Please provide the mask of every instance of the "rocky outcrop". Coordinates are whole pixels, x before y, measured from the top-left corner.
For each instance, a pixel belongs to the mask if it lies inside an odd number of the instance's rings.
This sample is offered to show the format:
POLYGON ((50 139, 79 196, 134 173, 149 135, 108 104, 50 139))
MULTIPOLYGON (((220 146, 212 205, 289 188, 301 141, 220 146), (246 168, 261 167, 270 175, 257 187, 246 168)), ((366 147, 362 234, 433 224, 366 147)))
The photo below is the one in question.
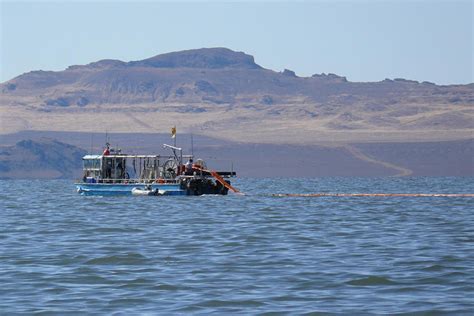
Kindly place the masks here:
POLYGON ((313 73, 312 78, 330 81, 339 82, 347 82, 347 78, 342 76, 337 75, 332 73, 324 74, 326 73, 322 73, 320 74, 314 74, 313 73))
POLYGON ((261 69, 261 67, 254 62, 253 56, 240 52, 236 52, 226 48, 203 48, 201 49, 187 50, 183 51, 163 54, 139 61, 134 61, 127 63, 127 66, 135 66, 161 68, 190 68, 213 69, 231 68, 250 69, 261 69))
POLYGON ((297 77, 295 72, 291 70, 287 69, 284 69, 283 73, 282 71, 282 75, 290 77, 295 77, 295 78, 297 77))

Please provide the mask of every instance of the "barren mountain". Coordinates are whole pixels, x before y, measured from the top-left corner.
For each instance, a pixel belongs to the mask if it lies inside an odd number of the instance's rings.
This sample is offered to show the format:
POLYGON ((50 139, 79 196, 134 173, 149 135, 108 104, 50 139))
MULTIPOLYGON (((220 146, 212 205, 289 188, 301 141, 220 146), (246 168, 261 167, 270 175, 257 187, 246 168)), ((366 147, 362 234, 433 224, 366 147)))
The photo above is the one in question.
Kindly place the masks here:
POLYGON ((177 125, 179 130, 244 142, 285 143, 312 144, 330 142, 421 141, 464 139, 472 137, 474 126, 474 84, 442 86, 427 82, 419 82, 402 79, 388 79, 378 82, 350 82, 346 78, 333 74, 316 74, 310 77, 298 77, 291 69, 278 72, 257 65, 252 56, 224 48, 206 48, 165 54, 139 61, 102 60, 85 65, 70 66, 64 71, 33 71, 19 76, 0 85, 0 133, 5 134, 25 130, 104 132, 167 132, 172 125, 177 125))

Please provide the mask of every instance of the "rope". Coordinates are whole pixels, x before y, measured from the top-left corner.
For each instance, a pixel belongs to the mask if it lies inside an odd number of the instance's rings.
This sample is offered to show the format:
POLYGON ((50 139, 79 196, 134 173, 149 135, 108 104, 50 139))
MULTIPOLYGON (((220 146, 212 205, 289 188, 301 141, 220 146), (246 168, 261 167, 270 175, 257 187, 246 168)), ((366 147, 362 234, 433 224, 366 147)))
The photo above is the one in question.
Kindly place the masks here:
POLYGON ((436 193, 432 194, 422 193, 313 193, 305 194, 283 193, 278 194, 271 194, 271 196, 276 197, 474 197, 474 194, 454 194, 436 193))

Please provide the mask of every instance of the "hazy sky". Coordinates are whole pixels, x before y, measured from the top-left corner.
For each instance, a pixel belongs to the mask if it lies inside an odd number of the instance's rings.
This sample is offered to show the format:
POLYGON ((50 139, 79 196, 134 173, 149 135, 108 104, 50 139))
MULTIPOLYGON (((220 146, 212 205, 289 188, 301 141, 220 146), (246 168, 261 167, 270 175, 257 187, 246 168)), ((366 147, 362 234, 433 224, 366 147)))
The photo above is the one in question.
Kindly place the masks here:
POLYGON ((102 59, 137 60, 172 51, 205 47, 226 47, 253 55, 258 65, 278 71, 289 68, 301 76, 309 76, 315 73, 330 72, 346 76, 350 81, 375 81, 398 77, 447 84, 473 82, 473 1, 356 1, 218 2, 168 2, 146 1, 113 3, 109 1, 81 1, 73 3, 28 1, 18 2, 1 0, 0 81, 5 81, 30 70, 61 70, 72 64, 84 64, 102 59))

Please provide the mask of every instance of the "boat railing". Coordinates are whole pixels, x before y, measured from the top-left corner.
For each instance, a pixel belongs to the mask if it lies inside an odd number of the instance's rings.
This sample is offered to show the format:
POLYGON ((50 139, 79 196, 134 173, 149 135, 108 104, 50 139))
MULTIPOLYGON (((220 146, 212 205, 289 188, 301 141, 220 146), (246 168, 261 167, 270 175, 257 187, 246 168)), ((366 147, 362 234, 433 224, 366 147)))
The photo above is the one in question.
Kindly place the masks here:
POLYGON ((75 181, 78 183, 97 184, 151 184, 155 183, 160 184, 175 184, 180 183, 178 179, 165 179, 159 178, 157 179, 91 179, 91 181, 90 182, 87 178, 85 182, 84 179, 79 180, 75 181))

